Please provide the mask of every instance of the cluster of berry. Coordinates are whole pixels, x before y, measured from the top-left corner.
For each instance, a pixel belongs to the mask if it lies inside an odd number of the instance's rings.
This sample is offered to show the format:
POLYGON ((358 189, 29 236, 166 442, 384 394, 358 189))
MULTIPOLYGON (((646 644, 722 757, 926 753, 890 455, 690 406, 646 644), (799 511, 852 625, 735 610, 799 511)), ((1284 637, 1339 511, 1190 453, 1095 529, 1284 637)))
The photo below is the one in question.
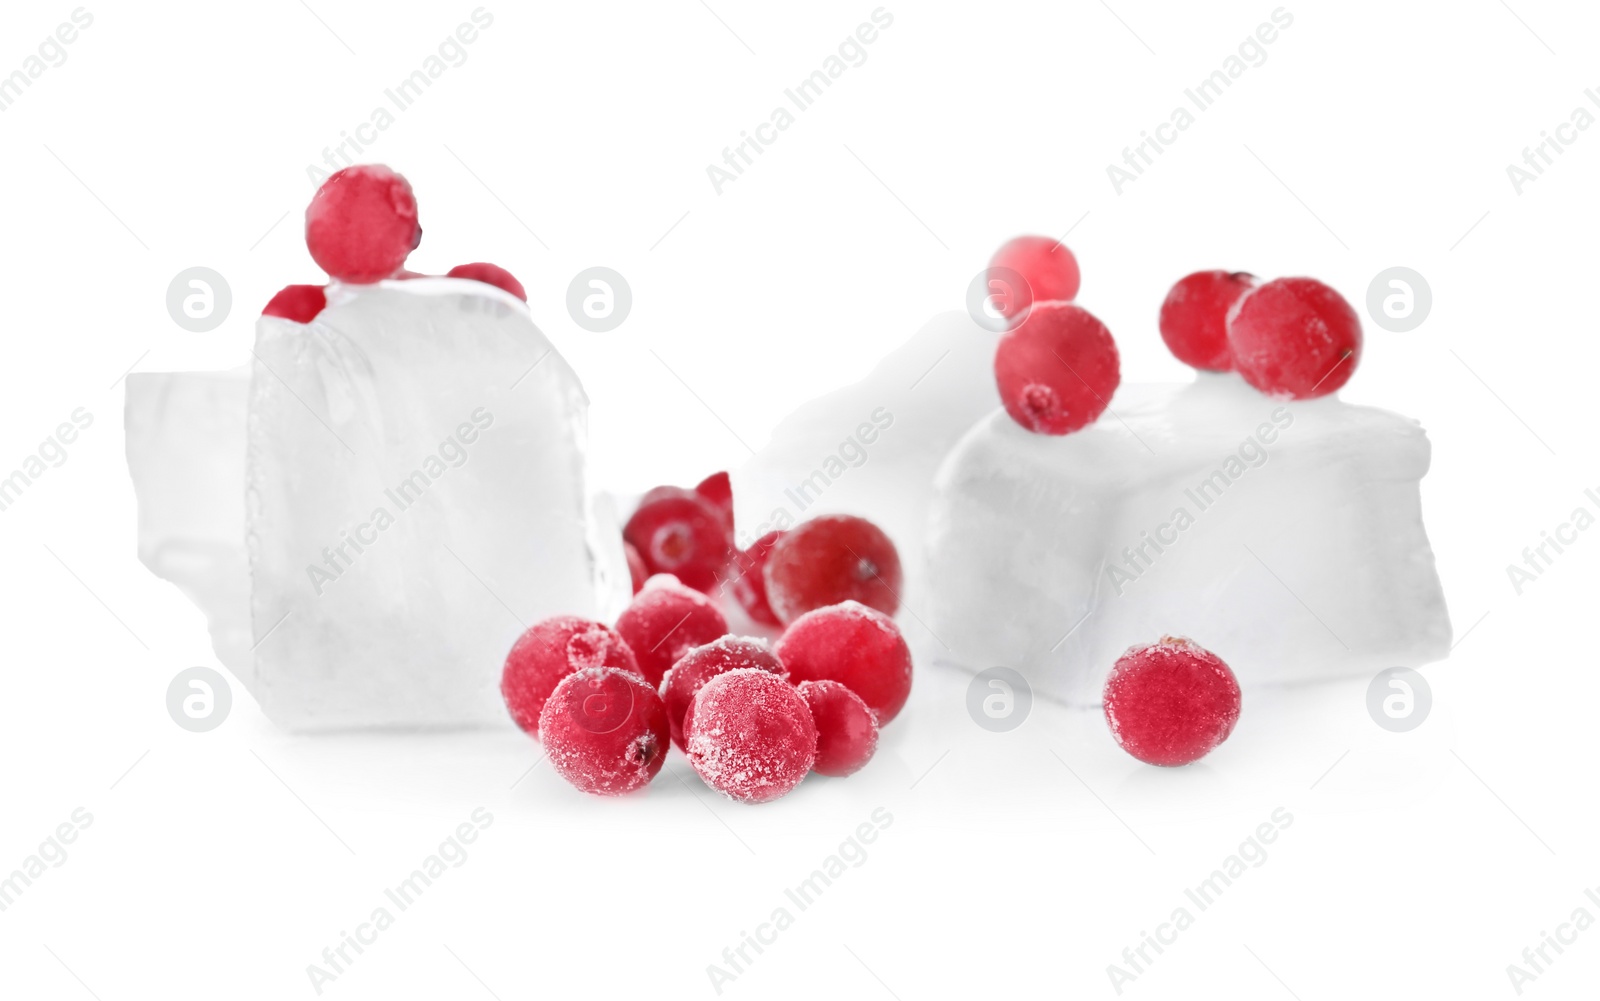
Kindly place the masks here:
MULTIPOLYGON (((407 257, 420 243, 422 233, 413 190, 404 177, 382 165, 357 165, 340 170, 324 181, 306 209, 306 243, 313 259, 334 281, 351 284, 371 284, 381 280, 424 277, 404 269, 407 257)), ((326 285, 292 284, 276 293, 263 310, 263 314, 309 324, 326 306, 326 285)), ((446 276, 484 282, 526 301, 526 291, 512 274, 496 265, 479 262, 453 267, 446 276)))

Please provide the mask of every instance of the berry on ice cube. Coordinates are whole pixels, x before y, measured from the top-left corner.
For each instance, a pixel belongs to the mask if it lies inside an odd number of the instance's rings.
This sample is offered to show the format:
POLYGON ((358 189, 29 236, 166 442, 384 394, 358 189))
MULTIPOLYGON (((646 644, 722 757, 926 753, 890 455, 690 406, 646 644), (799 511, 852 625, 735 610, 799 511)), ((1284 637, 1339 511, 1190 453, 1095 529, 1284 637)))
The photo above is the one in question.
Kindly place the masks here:
POLYGON ((483 262, 477 262, 452 267, 447 273, 447 277, 470 279, 494 286, 526 302, 527 296, 524 287, 509 271, 494 264, 483 262))
POLYGON ((903 570, 894 544, 882 530, 866 519, 849 515, 824 515, 785 531, 775 542, 763 569, 766 596, 772 611, 781 622, 791 622, 808 611, 853 600, 892 616, 898 609, 903 570))
POLYGON ((1036 303, 1051 301, 1069 301, 1075 298, 1080 286, 1080 274, 1077 262, 1071 251, 1056 240, 1042 236, 1019 236, 1004 244, 990 260, 988 273, 991 295, 996 307, 1007 320, 1014 320, 1036 303), (1010 284, 1008 271, 1021 277, 1024 287, 997 289, 995 283, 1010 284))
POLYGON ((581 791, 602 795, 619 795, 644 787, 661 770, 670 740, 666 712, 658 693, 634 673, 609 667, 583 669, 564 678, 555 688, 540 714, 539 732, 554 770, 581 791))
POLYGON ((831 679, 801 682, 796 688, 811 710, 817 733, 817 751, 812 770, 823 775, 841 777, 851 775, 867 764, 876 750, 879 733, 877 717, 862 699, 843 683, 831 679))
POLYGON ((653 686, 659 686, 664 675, 688 650, 724 636, 728 631, 726 619, 715 603, 701 593, 684 586, 670 575, 658 575, 651 577, 616 621, 616 630, 632 649, 644 679, 653 686))
POLYGON ((603 624, 578 617, 565 615, 552 617, 535 624, 520 636, 507 655, 502 674, 501 691, 513 720, 525 731, 537 735, 540 714, 551 693, 563 678, 577 670, 604 667, 612 667, 637 673, 639 669, 633 653, 619 634, 603 624))
POLYGON ((808 706, 786 679, 762 669, 732 670, 712 678, 696 694, 685 725, 686 751, 692 767, 708 785, 735 800, 752 803, 766 802, 782 796, 795 787, 812 768, 817 748, 817 732, 808 706))
POLYGON ((308 325, 326 306, 325 287, 320 285, 296 284, 286 286, 272 297, 262 311, 262 315, 282 318, 308 325))
POLYGON ((1252 290, 1234 305, 1227 327, 1235 368, 1249 385, 1273 397, 1303 399, 1318 397, 1334 392, 1349 380, 1359 360, 1362 347, 1362 329, 1356 312, 1338 292, 1316 279, 1292 277, 1275 279, 1252 290))
POLYGON ((312 257, 330 276, 345 283, 368 284, 390 277, 400 270, 410 252, 420 244, 421 234, 415 197, 407 180, 384 165, 358 165, 342 169, 328 178, 314 195, 306 211, 306 242, 312 257))
POLYGON ((896 624, 886 615, 853 600, 806 613, 791 623, 773 648, 795 682, 833 680, 842 683, 859 696, 876 715, 880 725, 890 722, 900 711, 909 697, 912 678, 911 653, 896 624))
POLYGON ((1157 643, 1130 648, 1114 665, 1105 683, 1103 709, 1114 738, 1129 754, 1146 763, 1164 766, 1180 766, 1199 760, 1229 737, 1240 715, 1241 690, 1230 668, 1220 658, 1185 638, 1165 637, 1157 643))
POLYGON ((1162 304, 1159 316, 1159 327, 1162 338, 1175 357, 1194 368, 1211 371, 1229 371, 1234 366, 1227 336, 1227 317, 1234 304, 1257 283, 1255 277, 1247 273, 1211 270, 1191 273, 1173 285, 1162 304))
POLYGON ((683 734, 687 713, 697 692, 713 677, 737 669, 757 669, 785 677, 786 671, 776 655, 759 639, 728 635, 688 651, 668 670, 662 682, 660 690, 668 714, 672 740, 681 750, 685 747, 683 734))
POLYGON ((1070 303, 1042 304, 1029 311, 1022 322, 1002 336, 994 361, 996 382, 1004 408, 1018 424, 1039 434, 1065 435, 1093 422, 1103 412, 1120 381, 1119 355, 1108 328, 1086 310, 1070 303))

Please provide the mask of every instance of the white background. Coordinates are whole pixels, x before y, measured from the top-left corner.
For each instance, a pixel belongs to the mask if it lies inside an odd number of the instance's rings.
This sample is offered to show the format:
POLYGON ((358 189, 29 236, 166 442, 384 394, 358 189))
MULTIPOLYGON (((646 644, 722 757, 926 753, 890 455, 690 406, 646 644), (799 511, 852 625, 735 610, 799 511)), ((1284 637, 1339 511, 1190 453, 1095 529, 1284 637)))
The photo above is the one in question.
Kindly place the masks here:
MULTIPOLYGON (((283 283, 321 280, 298 234, 312 164, 466 19, 476 4, 269 0, 248 4, 91 4, 95 23, 1 117, 0 271, 6 286, 0 468, 9 473, 77 406, 95 423, 0 520, 6 667, 0 701, 0 871, 10 871, 79 806, 95 818, 67 855, 0 916, 0 965, 8 998, 313 998, 306 971, 478 806, 495 817, 472 851, 324 992, 340 998, 716 997, 705 973, 879 806, 895 819, 854 867, 723 992, 744 998, 1116 997, 1105 972, 1279 806, 1295 817, 1269 853, 1124 993, 1149 998, 1515 997, 1505 968, 1600 888, 1595 832, 1595 571, 1600 532, 1589 532, 1519 597, 1504 570, 1600 487, 1594 444, 1596 128, 1518 195, 1505 170, 1600 87, 1595 9, 1553 0, 1288 3, 1294 24, 1139 181, 1116 194, 1104 171, 1271 15, 1273 2, 889 4, 894 25, 741 179, 716 195, 704 171, 870 16, 874 3, 487 4, 495 22, 369 152, 414 182, 426 237, 411 266, 436 273, 468 259, 500 262, 527 284, 533 316, 578 369, 591 396, 596 476, 619 491, 695 479, 741 460, 794 404, 853 379, 935 313, 954 308, 993 248, 1017 232, 1067 233, 1085 273, 1080 299, 1118 336, 1126 382, 1184 378, 1155 333, 1156 307, 1172 280, 1199 267, 1320 276, 1361 307, 1371 276, 1395 264, 1417 269, 1433 286, 1433 314, 1410 334, 1367 327, 1367 357, 1343 396, 1420 418, 1435 443, 1423 504, 1460 645, 1430 669, 1436 708, 1419 731, 1395 736, 1372 725, 1359 681, 1289 697, 1252 694, 1234 739, 1198 767, 1158 772, 1117 751, 1098 717, 1040 706, 1020 731, 994 736, 965 717, 963 679, 925 670, 869 769, 848 780, 811 780, 776 805, 743 808, 710 795, 677 754, 646 794, 616 802, 584 797, 564 785, 522 735, 297 738, 275 731, 237 684, 233 717, 211 734, 184 733, 165 714, 165 686, 180 668, 214 662, 198 612, 138 564, 121 426, 123 372, 234 366, 247 358, 258 307, 283 283), (564 312, 566 283, 597 263, 628 277, 636 307, 615 333, 586 334, 564 312), (184 332, 165 313, 167 282, 194 264, 215 268, 232 283, 234 313, 213 333, 184 332)), ((0 73, 17 68, 74 6, 28 0, 0 11, 0 73)), ((1600 930, 1587 931, 1525 993, 1578 998, 1600 978, 1600 930)))

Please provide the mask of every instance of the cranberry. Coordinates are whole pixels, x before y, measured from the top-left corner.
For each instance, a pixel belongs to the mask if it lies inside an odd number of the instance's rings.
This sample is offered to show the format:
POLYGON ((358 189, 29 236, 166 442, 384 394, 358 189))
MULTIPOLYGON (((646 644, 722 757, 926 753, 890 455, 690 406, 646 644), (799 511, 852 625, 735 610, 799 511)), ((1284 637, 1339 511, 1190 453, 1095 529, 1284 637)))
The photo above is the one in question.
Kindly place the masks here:
POLYGON ((1035 303, 1050 301, 1069 301, 1075 298, 1080 286, 1080 274, 1077 262, 1071 251, 1056 240, 1042 236, 1020 236, 1004 244, 995 254, 989 264, 990 281, 1005 281, 1008 276, 996 273, 1000 269, 1008 269, 1021 277, 1026 285, 996 297, 995 305, 1006 319, 1013 320, 1035 303))
POLYGON ((299 284, 286 286, 274 295, 262 311, 262 315, 284 318, 302 324, 310 323, 326 306, 326 295, 324 286, 299 284))
POLYGON ((383 165, 359 165, 341 169, 326 180, 314 196, 306 212, 306 241, 314 261, 336 280, 352 283, 372 283, 391 276, 401 268, 410 252, 419 245, 421 237, 416 201, 408 181, 383 165))
POLYGON ((631 579, 632 592, 636 594, 641 590, 649 576, 649 572, 637 548, 624 540, 625 555, 631 579))
POLYGON ((1278 278, 1253 290, 1235 306, 1227 327, 1236 369, 1250 385, 1273 397, 1300 399, 1312 398, 1332 393, 1347 382, 1359 361, 1362 345, 1362 331, 1358 315, 1341 295, 1329 286, 1310 278, 1278 278))
POLYGON ((1163 339, 1176 358, 1194 368, 1213 371, 1229 371, 1234 366, 1227 336, 1227 317, 1234 304, 1256 284, 1255 277, 1247 273, 1214 270, 1191 273, 1172 286, 1160 309, 1159 326, 1163 339))
POLYGON ((642 675, 652 686, 658 686, 668 669, 687 651, 721 637, 728 632, 726 620, 715 604, 701 593, 685 587, 669 575, 658 575, 649 580, 617 620, 616 629, 633 651, 642 675))
POLYGON ((1104 687, 1104 711, 1114 737, 1127 753, 1146 763, 1165 766, 1185 765, 1201 758, 1230 736, 1241 710, 1241 692, 1233 673, 1221 659, 1187 639, 1166 637, 1157 643, 1130 648, 1114 665, 1104 687))
POLYGON ((769 603, 764 575, 764 570, 772 550, 784 532, 774 531, 761 536, 747 549, 736 553, 733 562, 735 573, 729 580, 729 587, 734 597, 753 621, 773 627, 782 625, 769 603))
POLYGON ((682 656, 664 676, 660 690, 668 715, 673 743, 683 749, 685 716, 698 690, 713 677, 732 670, 754 668, 785 677, 786 672, 781 662, 761 640, 729 635, 690 650, 682 656))
POLYGON ((447 277, 470 279, 494 286, 526 302, 527 296, 524 287, 510 272, 494 264, 480 262, 456 266, 447 272, 447 277))
POLYGON ((652 574, 671 573, 688 586, 705 593, 713 591, 722 577, 732 554, 731 534, 722 515, 712 503, 693 491, 672 487, 658 487, 648 493, 624 529, 624 538, 635 546, 652 574))
POLYGON ((892 616, 898 610, 902 573, 899 555, 886 533, 865 519, 848 515, 819 516, 783 533, 767 556, 763 573, 767 599, 777 618, 786 623, 811 610, 853 599, 892 616))
POLYGON ((872 757, 877 745, 879 730, 876 716, 863 700, 844 684, 831 680, 804 681, 796 688, 811 710, 817 733, 817 751, 813 769, 819 774, 838 777, 847 776, 861 769, 872 757))
POLYGON ((1032 432, 1061 435, 1075 431, 1096 419, 1107 406, 1120 381, 1119 356, 1112 335, 1101 322, 1081 307, 1067 303, 1041 305, 1031 310, 1021 323, 1003 335, 995 356, 995 374, 1001 400, 1013 419, 1032 432))
POLYGON ((905 704, 911 690, 912 666, 910 650, 893 620, 880 612, 857 602, 851 601, 806 613, 792 623, 773 648, 795 682, 829 680, 842 682, 873 710, 881 726, 894 718, 905 704))
POLYGON ((610 667, 584 669, 564 677, 546 702, 539 719, 540 736, 555 770, 579 790, 600 795, 616 795, 642 788, 660 771, 668 750, 669 730, 665 708, 657 692, 634 673, 610 667))
POLYGON ((619 634, 603 624, 572 616, 555 616, 535 624, 522 634, 509 651, 503 667, 501 692, 513 720, 525 731, 537 735, 539 715, 550 694, 561 680, 574 671, 587 668, 610 667, 637 672, 638 667, 633 653, 619 634))
POLYGON ((737 669, 713 677, 696 694, 684 728, 689 762, 708 785, 735 800, 754 803, 770 801, 784 795, 801 782, 814 763, 818 736, 808 706, 787 680, 760 669, 737 669))
POLYGON ((731 534, 734 528, 733 501, 731 483, 728 472, 715 472, 707 477, 694 488, 696 493, 708 500, 723 515, 727 530, 731 534))

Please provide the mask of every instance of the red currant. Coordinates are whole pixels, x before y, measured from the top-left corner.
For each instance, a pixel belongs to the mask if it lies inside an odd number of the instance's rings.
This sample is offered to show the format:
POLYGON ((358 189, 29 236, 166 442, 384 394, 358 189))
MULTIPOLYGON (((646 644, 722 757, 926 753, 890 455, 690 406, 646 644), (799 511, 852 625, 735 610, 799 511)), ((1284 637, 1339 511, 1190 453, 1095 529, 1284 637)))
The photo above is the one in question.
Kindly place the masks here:
POLYGON ((554 769, 579 790, 600 795, 619 795, 644 787, 660 771, 669 747, 669 730, 666 712, 659 695, 636 674, 611 667, 583 669, 567 676, 558 684, 541 711, 538 731, 554 769))
POLYGON ((898 554, 890 538, 869 520, 849 515, 819 516, 781 534, 767 557, 763 573, 768 604, 781 622, 791 622, 808 611, 850 600, 858 601, 891 616, 897 611, 903 572, 898 554))
POLYGON ((685 741, 690 764, 708 785, 735 800, 759 804, 780 797, 796 787, 813 766, 817 744, 817 734, 810 710, 791 684, 780 676, 758 669, 738 669, 715 676, 697 691, 685 725, 685 741))
POLYGON ((1227 336, 1226 318, 1235 302, 1256 284, 1254 276, 1247 273, 1213 270, 1191 273, 1173 285, 1160 308, 1159 327, 1163 339, 1176 358, 1194 368, 1212 371, 1229 371, 1233 366, 1232 355, 1227 336))
POLYGON ((688 586, 705 593, 713 591, 723 576, 733 550, 730 532, 722 515, 712 503, 697 493, 674 487, 658 487, 649 492, 624 528, 624 538, 637 548, 651 574, 671 573, 688 586))
POLYGON ((995 358, 995 374, 1000 396, 1007 412, 1024 428, 1039 433, 1062 435, 1079 429, 1096 419, 1107 406, 1120 381, 1119 356, 1112 335, 1100 321, 1081 307, 1068 303, 1037 305, 1022 322, 1002 336, 995 358))
POLYGON ((401 176, 383 165, 360 165, 342 169, 327 179, 314 196, 306 212, 306 241, 312 257, 332 278, 349 283, 372 283, 393 275, 401 268, 410 252, 419 245, 421 236, 416 203, 410 184, 401 176))
POLYGON ((572 616, 556 616, 537 623, 524 632, 508 653, 503 669, 501 691, 512 718, 523 731, 537 735, 539 715, 550 694, 564 677, 580 669, 604 667, 613 667, 638 673, 638 665, 630 648, 618 633, 603 624, 572 616))
POLYGON ((796 689, 810 708, 817 731, 817 751, 812 770, 823 775, 840 777, 850 775, 866 765, 874 754, 878 740, 879 730, 876 716, 862 699, 842 683, 830 680, 804 681, 796 689))
POLYGON ((524 287, 509 271, 494 264, 480 262, 456 266, 447 272, 447 277, 470 279, 494 286, 526 302, 527 296, 524 287))
POLYGON ((690 650, 681 657, 665 675, 660 689, 668 715, 673 743, 683 750, 685 717, 696 693, 713 677, 732 670, 750 668, 763 670, 785 678, 786 672, 776 655, 760 640, 729 635, 690 650))
POLYGON ((1048 301, 1069 301, 1075 298, 1080 286, 1080 274, 1077 262, 1071 251, 1056 240, 1041 236, 1020 236, 1004 244, 995 254, 989 263, 989 277, 996 307, 1007 320, 1014 320, 1033 304, 1048 301), (1024 287, 997 291, 993 286, 994 282, 1006 282, 1008 277, 998 269, 1007 269, 1023 278, 1024 287))
POLYGON ((274 295, 262 311, 262 315, 284 318, 298 323, 309 324, 326 306, 325 286, 298 284, 286 286, 274 295))
POLYGON ((668 669, 688 650, 719 638, 728 632, 726 620, 715 604, 704 595, 686 587, 668 575, 658 575, 649 580, 617 620, 616 630, 632 649, 642 675, 652 686, 658 686, 668 669))
POLYGON ((858 602, 850 601, 806 613, 792 622, 773 648, 795 682, 822 680, 838 680, 859 696, 876 715, 880 725, 887 724, 901 711, 909 696, 912 679, 911 651, 891 618, 858 602))
POLYGON ((731 534, 734 528, 732 488, 729 474, 724 471, 714 473, 707 477, 694 488, 696 492, 710 502, 723 515, 727 530, 731 534))
POLYGON ((1164 766, 1184 765, 1200 759, 1229 737, 1240 715, 1241 693, 1234 674, 1221 659, 1188 639, 1167 637, 1156 643, 1131 648, 1114 664, 1104 687, 1104 713, 1115 739, 1129 754, 1146 763, 1164 766))
POLYGON ((1333 393, 1347 382, 1359 361, 1362 345, 1362 329, 1356 312, 1336 290, 1311 278, 1279 278, 1257 287, 1236 304, 1228 322, 1228 336, 1237 372, 1252 386, 1269 395, 1281 398, 1306 399, 1333 393))
POLYGON ((624 540, 624 549, 631 580, 632 591, 635 595, 641 590, 649 576, 649 572, 637 548, 624 540))
POLYGON ((781 622, 770 607, 764 575, 764 570, 772 550, 783 533, 779 530, 762 535, 748 549, 737 552, 733 562, 735 572, 729 581, 729 588, 735 598, 753 621, 768 626, 780 626, 781 622))

